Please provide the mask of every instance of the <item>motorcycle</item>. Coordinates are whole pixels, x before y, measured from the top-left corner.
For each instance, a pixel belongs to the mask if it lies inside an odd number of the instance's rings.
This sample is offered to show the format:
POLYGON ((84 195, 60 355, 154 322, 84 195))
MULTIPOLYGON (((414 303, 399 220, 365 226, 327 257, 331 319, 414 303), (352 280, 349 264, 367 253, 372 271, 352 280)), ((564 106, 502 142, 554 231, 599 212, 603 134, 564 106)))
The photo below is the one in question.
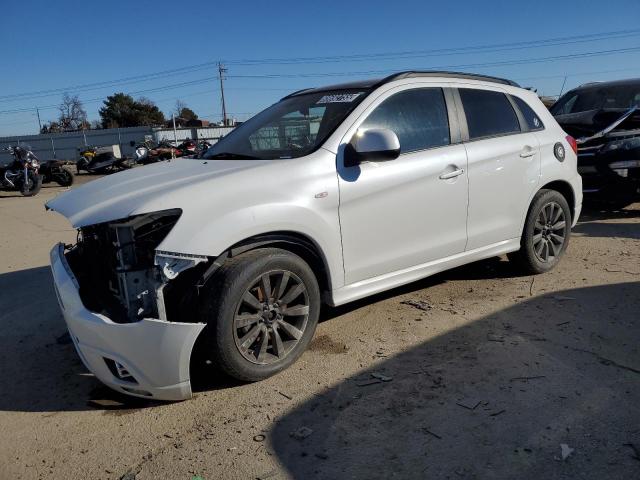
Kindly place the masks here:
POLYGON ((42 182, 45 183, 55 182, 64 187, 67 187, 72 185, 74 181, 74 177, 72 172, 64 166, 64 162, 56 160, 52 160, 41 163, 39 172, 43 179, 42 182))
POLYGON ((0 167, 0 187, 6 191, 20 191, 23 196, 35 196, 40 191, 42 184, 42 177, 39 173, 39 161, 29 147, 23 146, 17 146, 6 149, 13 155, 14 159, 9 165, 0 167))
POLYGON ((166 141, 162 141, 156 146, 154 146, 149 142, 142 143, 136 146, 135 151, 135 161, 144 165, 174 158, 180 157, 184 155, 183 151, 177 147, 166 141))
POLYGON ((199 142, 197 147, 196 154, 196 158, 203 158, 204 153, 213 145, 211 143, 205 140, 201 140, 203 141, 199 142))
POLYGON ((197 158, 212 145, 206 141, 198 143, 191 139, 187 139, 177 146, 177 147, 166 141, 160 142, 157 146, 153 147, 149 142, 138 144, 135 148, 135 159, 136 163, 147 164, 153 163, 164 160, 188 156, 194 156, 197 158))
POLYGON ((80 150, 80 158, 75 162, 78 175, 83 170, 88 173, 97 174, 102 174, 111 173, 132 167, 130 166, 126 158, 121 157, 119 153, 119 148, 116 144, 115 146, 99 147, 86 147, 80 150), (118 147, 116 152, 116 147, 118 147))

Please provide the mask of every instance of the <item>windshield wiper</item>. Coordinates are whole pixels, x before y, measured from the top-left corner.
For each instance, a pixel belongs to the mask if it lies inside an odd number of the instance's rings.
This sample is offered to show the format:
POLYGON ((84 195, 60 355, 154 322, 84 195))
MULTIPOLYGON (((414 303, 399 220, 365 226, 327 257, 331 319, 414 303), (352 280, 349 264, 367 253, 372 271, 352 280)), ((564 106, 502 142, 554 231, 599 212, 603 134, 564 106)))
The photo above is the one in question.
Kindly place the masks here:
POLYGON ((228 152, 222 152, 207 157, 204 159, 225 159, 248 160, 260 160, 260 158, 254 156, 243 154, 228 152))

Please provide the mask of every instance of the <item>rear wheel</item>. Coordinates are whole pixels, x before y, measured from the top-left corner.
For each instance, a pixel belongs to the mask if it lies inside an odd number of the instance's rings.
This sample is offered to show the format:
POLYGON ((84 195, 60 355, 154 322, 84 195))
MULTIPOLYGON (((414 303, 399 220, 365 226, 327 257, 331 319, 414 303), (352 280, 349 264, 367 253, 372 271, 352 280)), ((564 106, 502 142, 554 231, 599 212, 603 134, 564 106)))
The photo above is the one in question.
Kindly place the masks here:
POLYGON ((317 281, 309 265, 296 255, 282 249, 268 248, 248 252, 231 259, 218 271, 208 287, 200 312, 201 317, 207 324, 205 331, 207 352, 201 352, 211 358, 222 371, 231 376, 244 381, 257 381, 278 373, 294 363, 304 351, 312 338, 317 324, 320 307, 320 295, 317 281))
POLYGON ((571 230, 571 212, 567 202, 563 195, 556 191, 543 189, 537 193, 533 200, 526 219, 521 241, 521 247, 519 251, 509 254, 509 258, 521 267, 526 273, 535 274, 547 272, 557 264, 567 248, 571 230))
POLYGON ((73 185, 74 178, 73 173, 68 169, 64 167, 60 167, 60 171, 52 175, 54 180, 61 186, 66 187, 73 185))
POLYGON ((79 175, 81 171, 82 170, 83 170, 87 171, 88 163, 89 163, 86 157, 82 157, 76 162, 76 166, 77 174, 79 175))

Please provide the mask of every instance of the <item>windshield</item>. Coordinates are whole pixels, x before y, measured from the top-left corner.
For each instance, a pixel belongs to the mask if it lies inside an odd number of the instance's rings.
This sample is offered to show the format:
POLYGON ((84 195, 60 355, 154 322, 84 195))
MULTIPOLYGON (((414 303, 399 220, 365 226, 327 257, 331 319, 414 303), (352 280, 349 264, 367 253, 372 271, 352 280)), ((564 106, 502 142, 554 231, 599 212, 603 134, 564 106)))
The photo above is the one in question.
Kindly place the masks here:
POLYGON ((551 110, 553 115, 561 115, 574 113, 578 113, 591 110, 614 109, 626 110, 636 105, 640 105, 640 82, 639 84, 613 87, 597 87, 569 92, 559 99, 554 105, 551 110))
POLYGON ((297 95, 286 98, 266 109, 238 127, 206 151, 203 158, 208 159, 220 158, 241 159, 275 159, 300 157, 308 154, 317 149, 355 107, 365 98, 368 91, 361 89, 345 89, 297 95))

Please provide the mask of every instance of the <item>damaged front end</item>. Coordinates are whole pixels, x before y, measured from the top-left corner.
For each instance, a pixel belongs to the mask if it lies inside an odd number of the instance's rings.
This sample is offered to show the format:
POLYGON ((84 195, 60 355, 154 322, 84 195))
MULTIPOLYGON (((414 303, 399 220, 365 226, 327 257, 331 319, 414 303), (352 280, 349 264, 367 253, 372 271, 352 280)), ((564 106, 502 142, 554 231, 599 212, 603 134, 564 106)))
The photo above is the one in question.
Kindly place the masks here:
POLYGON ((190 362, 194 344, 206 325, 198 320, 195 310, 198 285, 202 283, 203 275, 215 269, 215 263, 203 256, 156 250, 179 219, 181 210, 165 210, 79 228, 77 244, 69 247, 58 243, 51 251, 51 266, 57 297, 74 345, 82 361, 97 378, 113 389, 134 396, 164 400, 183 400, 191 397, 190 362))
MULTIPOLYGON (((129 218, 80 228, 78 232, 78 242, 66 253, 66 257, 78 281, 80 297, 89 310, 101 313, 118 323, 132 323, 148 317, 168 321, 185 321, 185 303, 194 298, 194 283, 177 279, 180 274, 199 265, 204 266, 208 260, 207 256, 192 255, 173 252, 156 251, 156 247, 160 244, 179 219, 181 211, 176 209, 134 216, 129 218)), ((197 279, 202 269, 190 272, 189 278, 197 279)))
MULTIPOLYGON (((619 207, 623 207, 640 199, 640 112, 636 106, 624 113, 617 112, 617 118, 609 116, 607 125, 597 131, 586 131, 583 125, 576 126, 577 120, 569 121, 558 119, 565 130, 577 138, 578 148, 578 171, 582 178, 585 197, 586 201, 593 201, 619 207)), ((596 122, 591 119, 591 125, 605 125, 602 120, 596 122)))

